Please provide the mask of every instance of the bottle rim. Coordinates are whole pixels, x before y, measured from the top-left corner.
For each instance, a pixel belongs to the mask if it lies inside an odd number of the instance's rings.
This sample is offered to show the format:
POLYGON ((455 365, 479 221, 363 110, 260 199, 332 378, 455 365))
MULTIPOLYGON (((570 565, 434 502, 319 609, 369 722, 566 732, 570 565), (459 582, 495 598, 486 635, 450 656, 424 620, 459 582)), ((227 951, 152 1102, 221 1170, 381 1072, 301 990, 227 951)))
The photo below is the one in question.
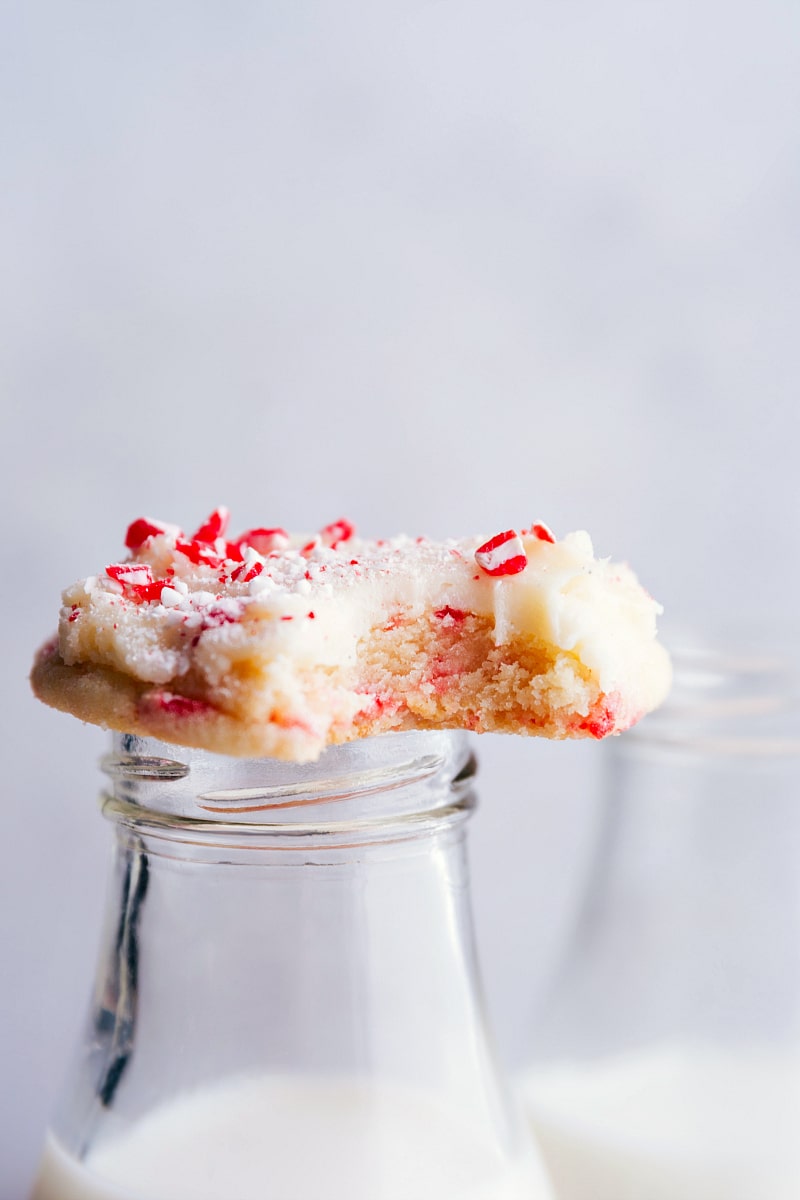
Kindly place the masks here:
POLYGON ((415 836, 425 829, 466 816, 475 805, 472 783, 477 765, 465 735, 456 731, 411 732, 385 734, 325 750, 316 762, 302 764, 271 759, 240 759, 124 734, 114 734, 112 751, 101 759, 101 768, 111 783, 102 796, 103 813, 115 821, 153 835, 180 841, 196 837, 264 838, 292 846, 314 839, 345 844, 415 836))
POLYGON ((742 629, 711 638, 685 630, 664 637, 673 662, 673 685, 665 702, 622 740, 632 751, 637 746, 672 748, 681 747, 707 753, 762 759, 800 756, 800 646, 770 640, 769 633, 742 629))

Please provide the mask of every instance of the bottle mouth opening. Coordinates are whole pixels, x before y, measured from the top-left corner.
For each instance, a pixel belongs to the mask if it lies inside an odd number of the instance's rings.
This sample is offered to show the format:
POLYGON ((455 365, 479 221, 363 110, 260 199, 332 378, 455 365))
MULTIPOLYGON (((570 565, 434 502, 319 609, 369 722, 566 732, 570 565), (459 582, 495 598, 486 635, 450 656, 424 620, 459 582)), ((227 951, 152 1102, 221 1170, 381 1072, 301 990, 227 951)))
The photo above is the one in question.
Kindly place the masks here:
POLYGON ((103 798, 103 812, 113 819, 175 836, 216 831, 294 839, 314 836, 380 838, 397 826, 417 827, 468 812, 475 805, 470 786, 477 767, 464 734, 448 731, 386 734, 326 750, 316 762, 302 764, 270 759, 239 759, 123 734, 114 735, 113 750, 101 760, 101 768, 112 783, 103 798))

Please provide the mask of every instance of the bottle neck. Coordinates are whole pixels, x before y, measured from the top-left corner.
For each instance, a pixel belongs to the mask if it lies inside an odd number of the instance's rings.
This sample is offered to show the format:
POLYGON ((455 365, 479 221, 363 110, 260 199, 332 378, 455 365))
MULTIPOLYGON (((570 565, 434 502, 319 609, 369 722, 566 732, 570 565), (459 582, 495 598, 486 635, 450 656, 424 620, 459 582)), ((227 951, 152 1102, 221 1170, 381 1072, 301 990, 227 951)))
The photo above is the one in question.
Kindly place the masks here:
POLYGON ((314 764, 295 764, 276 760, 231 758, 126 735, 115 735, 113 750, 101 763, 112 784, 103 799, 103 813, 118 825, 121 839, 138 838, 151 855, 179 856, 204 861, 257 862, 272 853, 343 861, 459 826, 475 805, 471 785, 476 765, 463 734, 432 733, 396 733, 330 749, 314 764))

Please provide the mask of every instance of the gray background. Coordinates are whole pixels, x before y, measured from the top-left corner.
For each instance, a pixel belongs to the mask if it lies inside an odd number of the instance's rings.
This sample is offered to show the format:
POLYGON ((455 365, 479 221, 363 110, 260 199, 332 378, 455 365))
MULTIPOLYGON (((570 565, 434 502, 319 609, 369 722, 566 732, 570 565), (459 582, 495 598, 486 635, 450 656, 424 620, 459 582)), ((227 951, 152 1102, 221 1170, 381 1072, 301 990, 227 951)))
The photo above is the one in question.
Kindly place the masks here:
MULTIPOLYGON (((2 950, 0 1195, 24 1195, 59 1078, 89 992, 109 835, 94 806, 103 735, 34 704, 24 682, 33 648, 54 628, 59 588, 119 555, 127 521, 143 513, 191 526, 219 502, 231 506, 237 527, 268 523, 311 529, 346 514, 367 534, 489 532, 543 518, 559 532, 589 527, 600 553, 629 558, 672 617, 711 628, 723 618, 765 612, 776 633, 796 635, 798 486, 797 329, 800 270, 800 8, 790 0, 745 3, 548 0, 174 3, 32 3, 5 8, 0 46, 0 363, 3 403, 3 722, 5 776, 0 907, 2 950)), ((474 897, 490 1004, 505 1059, 519 1063, 531 1006, 557 955, 592 837, 601 748, 484 739, 483 808, 473 827, 474 897)))

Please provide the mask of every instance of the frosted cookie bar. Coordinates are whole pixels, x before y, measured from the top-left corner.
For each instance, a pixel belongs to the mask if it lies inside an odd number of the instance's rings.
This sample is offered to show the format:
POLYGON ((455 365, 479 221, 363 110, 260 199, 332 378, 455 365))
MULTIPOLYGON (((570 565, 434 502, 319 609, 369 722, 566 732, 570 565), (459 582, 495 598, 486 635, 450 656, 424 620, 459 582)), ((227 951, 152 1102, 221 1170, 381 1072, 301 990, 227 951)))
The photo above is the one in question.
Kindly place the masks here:
POLYGON ((670 683, 669 661, 656 639, 657 606, 626 566, 594 558, 590 537, 581 531, 557 540, 544 524, 496 535, 435 542, 426 538, 365 541, 342 519, 313 536, 294 536, 279 528, 255 528, 229 541, 227 510, 219 508, 189 537, 175 526, 148 519, 135 520, 126 531, 127 557, 65 590, 57 638, 40 650, 32 674, 33 689, 42 701, 100 726, 227 754, 311 760, 327 745, 397 729, 455 728, 534 734, 552 738, 601 737, 624 730, 661 701, 670 683))

